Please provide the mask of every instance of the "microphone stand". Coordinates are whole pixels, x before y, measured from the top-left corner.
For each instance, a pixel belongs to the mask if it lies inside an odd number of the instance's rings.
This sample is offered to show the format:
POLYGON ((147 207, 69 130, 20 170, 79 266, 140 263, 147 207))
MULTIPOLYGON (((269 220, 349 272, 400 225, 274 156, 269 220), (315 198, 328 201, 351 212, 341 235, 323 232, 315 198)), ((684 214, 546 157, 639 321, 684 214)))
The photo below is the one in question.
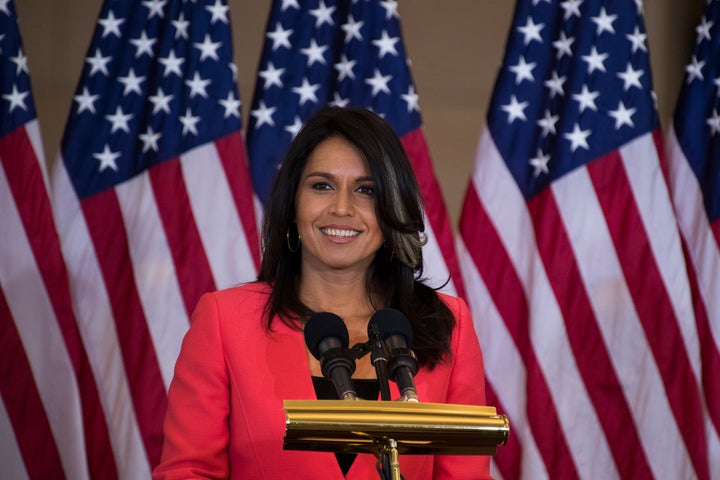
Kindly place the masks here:
POLYGON ((376 327, 373 324, 369 329, 369 341, 371 349, 371 362, 375 368, 378 381, 380 386, 381 400, 390 401, 391 397, 389 386, 388 364, 389 360, 389 353, 376 327))

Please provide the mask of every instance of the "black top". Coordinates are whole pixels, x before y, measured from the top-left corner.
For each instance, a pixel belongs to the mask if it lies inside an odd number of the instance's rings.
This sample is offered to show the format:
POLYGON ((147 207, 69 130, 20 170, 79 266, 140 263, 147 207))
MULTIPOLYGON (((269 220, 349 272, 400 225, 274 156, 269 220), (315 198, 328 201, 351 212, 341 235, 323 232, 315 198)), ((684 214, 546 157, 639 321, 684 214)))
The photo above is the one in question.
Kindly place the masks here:
MULTIPOLYGON (((377 400, 379 395, 380 389, 379 383, 377 379, 353 379, 358 395, 361 399, 377 400)), ((312 379, 316 394, 317 400, 324 400, 339 399, 336 389, 331 381, 323 377, 317 377, 313 376, 312 379)), ((343 475, 347 474, 356 456, 354 453, 342 453, 336 452, 335 454, 343 475)))

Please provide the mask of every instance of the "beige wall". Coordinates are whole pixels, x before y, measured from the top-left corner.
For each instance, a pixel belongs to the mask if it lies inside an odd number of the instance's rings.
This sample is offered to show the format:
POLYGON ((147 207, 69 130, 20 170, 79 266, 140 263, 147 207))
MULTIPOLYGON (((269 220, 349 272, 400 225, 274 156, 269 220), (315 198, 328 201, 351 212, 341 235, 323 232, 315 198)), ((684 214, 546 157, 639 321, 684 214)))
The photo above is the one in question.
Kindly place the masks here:
MULTIPOLYGON (((458 218, 476 147, 507 36, 515 2, 510 0, 400 0, 400 9, 406 46, 410 56, 428 141, 437 174, 454 224, 458 218)), ((31 76, 37 110, 48 160, 56 157, 64 125, 102 0, 15 0, 31 76)), ((668 124, 695 37, 694 27, 698 20, 704 2, 700 0, 645 0, 645 11, 654 82, 663 126, 668 124)), ((245 119, 252 94, 270 0, 230 0, 236 61, 240 72, 240 93, 244 103, 245 119)))

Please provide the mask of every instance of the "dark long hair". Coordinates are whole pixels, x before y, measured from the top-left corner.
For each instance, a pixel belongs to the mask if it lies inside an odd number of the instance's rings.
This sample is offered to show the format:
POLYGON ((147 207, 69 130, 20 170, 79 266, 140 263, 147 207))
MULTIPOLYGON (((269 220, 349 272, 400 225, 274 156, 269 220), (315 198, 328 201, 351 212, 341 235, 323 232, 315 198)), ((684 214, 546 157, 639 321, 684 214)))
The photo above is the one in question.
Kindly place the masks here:
POLYGON ((399 138, 384 120, 370 110, 327 106, 309 118, 292 143, 277 174, 265 209, 263 229, 263 254, 258 280, 271 284, 273 288, 265 310, 267 330, 272 330, 271 321, 276 314, 285 323, 295 328, 302 328, 301 323, 313 313, 299 298, 299 284, 301 261, 301 249, 296 249, 295 199, 303 169, 311 152, 328 137, 338 136, 353 144, 368 162, 375 185, 376 197, 376 215, 386 243, 378 250, 366 276, 365 287, 370 298, 380 303, 376 308, 392 307, 403 312, 410 320, 414 336, 413 348, 420 364, 432 368, 450 354, 450 337, 456 321, 435 290, 422 282, 423 264, 422 247, 426 241, 419 186, 399 138))

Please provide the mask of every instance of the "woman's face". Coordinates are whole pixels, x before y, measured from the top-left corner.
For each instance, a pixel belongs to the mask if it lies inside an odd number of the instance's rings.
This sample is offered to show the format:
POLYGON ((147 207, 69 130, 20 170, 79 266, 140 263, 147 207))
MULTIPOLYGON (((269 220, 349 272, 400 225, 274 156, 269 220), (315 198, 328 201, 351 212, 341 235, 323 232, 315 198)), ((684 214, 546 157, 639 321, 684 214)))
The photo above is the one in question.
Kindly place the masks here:
POLYGON ((296 222, 301 241, 303 269, 314 269, 318 271, 347 270, 366 271, 384 240, 375 213, 375 185, 368 165, 359 151, 343 137, 330 137, 319 144, 309 156, 301 175, 295 200, 296 222))

